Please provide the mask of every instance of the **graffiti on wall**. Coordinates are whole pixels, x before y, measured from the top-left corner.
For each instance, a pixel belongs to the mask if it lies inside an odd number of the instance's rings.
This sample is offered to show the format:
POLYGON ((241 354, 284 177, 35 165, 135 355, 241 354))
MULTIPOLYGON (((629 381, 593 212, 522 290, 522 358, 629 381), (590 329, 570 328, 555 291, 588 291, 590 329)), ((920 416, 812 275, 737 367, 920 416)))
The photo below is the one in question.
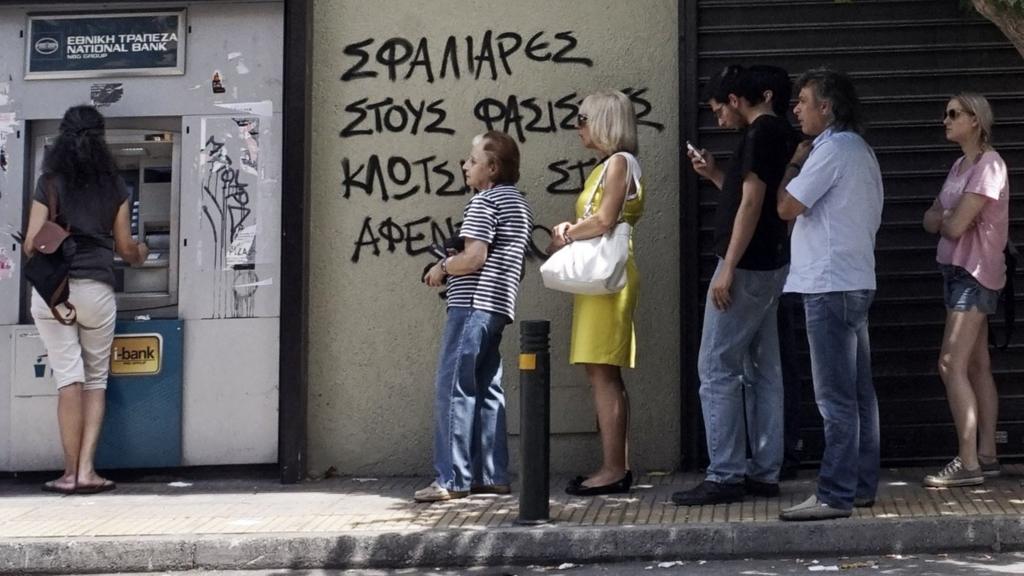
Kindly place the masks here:
MULTIPOLYGON (((385 205, 412 203, 425 208, 414 216, 393 216, 377 210, 364 216, 357 234, 352 238, 350 260, 355 264, 368 256, 381 257, 390 254, 417 256, 426 253, 431 243, 440 243, 457 233, 462 221, 452 217, 450 207, 443 212, 430 209, 431 199, 468 195, 457 156, 469 143, 460 141, 456 126, 463 126, 468 118, 473 127, 469 136, 489 130, 504 131, 521 143, 577 129, 576 119, 584 94, 571 91, 554 94, 489 93, 527 76, 535 66, 594 69, 595 61, 584 52, 574 31, 538 31, 528 34, 487 30, 462 37, 366 38, 345 45, 341 78, 347 98, 341 108, 339 137, 356 145, 345 147, 352 152, 341 160, 341 199, 350 200, 366 197, 385 205), (375 138, 396 135, 418 136, 435 147, 425 146, 423 153, 412 158, 371 148, 375 138), (451 84, 473 82, 473 92, 481 94, 469 103, 453 104, 451 84), (362 82, 386 79, 399 91, 360 93, 362 82), (399 92, 405 83, 416 84, 406 95, 399 92)), ((580 149, 578 157, 554 158, 543 164, 543 192, 554 195, 577 194, 597 160, 580 149)), ((640 128, 660 132, 666 127, 656 119, 646 86, 619 87, 634 103, 640 128)), ((551 232, 539 222, 535 227, 532 254, 540 257, 551 232)))
POLYGON ((204 141, 200 173, 202 194, 201 207, 201 230, 213 246, 214 300, 214 317, 252 317, 256 314, 254 301, 260 280, 255 269, 258 255, 256 241, 259 230, 257 215, 258 190, 262 181, 259 162, 260 154, 260 117, 210 117, 203 120, 203 135, 204 141))

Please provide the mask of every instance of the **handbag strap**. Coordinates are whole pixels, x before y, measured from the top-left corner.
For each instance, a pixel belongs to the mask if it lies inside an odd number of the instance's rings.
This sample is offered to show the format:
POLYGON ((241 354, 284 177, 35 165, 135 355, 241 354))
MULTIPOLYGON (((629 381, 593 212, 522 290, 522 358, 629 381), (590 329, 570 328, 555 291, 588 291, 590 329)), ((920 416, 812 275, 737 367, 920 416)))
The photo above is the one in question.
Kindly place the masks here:
MULTIPOLYGON (((52 174, 47 174, 44 178, 44 187, 47 196, 48 214, 48 220, 53 222, 59 226, 60 225, 57 221, 58 195, 56 191, 55 176, 52 174)), ((66 226, 62 226, 66 231, 70 232, 70 223, 66 226)))
MULTIPOLYGON (((63 316, 57 308, 58 303, 53 301, 57 299, 68 287, 69 277, 64 277, 50 300, 47 304, 55 320, 66 327, 75 324, 77 319, 77 311, 74 305, 69 301, 62 302, 68 310, 68 314, 63 316)), ((47 174, 44 178, 44 187, 47 196, 48 212, 48 220, 59 226, 57 219, 58 195, 55 189, 55 176, 51 174, 47 174)), ((67 226, 61 227, 70 233, 70 223, 67 226)))
MULTIPOLYGON (((603 187, 604 179, 608 164, 615 156, 623 156, 627 164, 627 182, 631 176, 635 185, 637 195, 640 189, 639 163, 633 155, 627 152, 621 151, 614 154, 601 164, 601 171, 597 185, 594 188, 585 206, 584 213, 584 218, 592 215, 594 198, 598 189, 603 187)), ((621 223, 624 214, 626 202, 631 199, 628 193, 628 183, 627 190, 620 208, 618 217, 616 221, 621 223)))

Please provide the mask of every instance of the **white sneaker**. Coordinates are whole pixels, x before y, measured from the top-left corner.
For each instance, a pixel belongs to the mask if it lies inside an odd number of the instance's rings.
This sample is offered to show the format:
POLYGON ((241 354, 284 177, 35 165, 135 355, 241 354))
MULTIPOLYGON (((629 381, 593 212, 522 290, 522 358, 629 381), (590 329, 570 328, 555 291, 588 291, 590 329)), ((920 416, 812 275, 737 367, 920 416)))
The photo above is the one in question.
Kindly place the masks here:
POLYGON ((808 499, 801 503, 791 507, 782 510, 779 516, 781 520, 792 521, 811 521, 844 518, 851 516, 853 510, 845 510, 833 507, 826 503, 818 500, 816 495, 812 495, 808 499))
POLYGON ((443 488, 436 480, 427 487, 417 490, 414 494, 414 500, 418 502, 431 502, 446 501, 454 499, 464 498, 469 495, 469 491, 451 491, 443 488))

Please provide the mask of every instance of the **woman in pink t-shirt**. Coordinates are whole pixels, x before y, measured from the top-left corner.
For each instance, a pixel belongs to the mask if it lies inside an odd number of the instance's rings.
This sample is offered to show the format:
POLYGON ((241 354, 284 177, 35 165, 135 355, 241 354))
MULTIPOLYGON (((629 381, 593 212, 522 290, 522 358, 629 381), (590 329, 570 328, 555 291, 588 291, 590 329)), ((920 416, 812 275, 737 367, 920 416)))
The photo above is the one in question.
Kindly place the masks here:
POLYGON ((996 456, 995 435, 998 407, 998 395, 992 374, 988 349, 988 315, 995 312, 999 293, 1006 281, 1003 251, 1007 243, 1009 190, 1006 164, 990 144, 993 115, 988 101, 981 95, 965 93, 952 98, 946 106, 944 121, 946 138, 960 145, 964 154, 953 165, 936 200, 925 214, 923 225, 928 232, 940 234, 936 258, 944 277, 945 302, 947 310, 945 329, 938 367, 945 386, 959 441, 958 455, 939 472, 925 477, 924 485, 938 487, 976 485, 983 483, 985 476, 997 476, 1000 470, 996 456))

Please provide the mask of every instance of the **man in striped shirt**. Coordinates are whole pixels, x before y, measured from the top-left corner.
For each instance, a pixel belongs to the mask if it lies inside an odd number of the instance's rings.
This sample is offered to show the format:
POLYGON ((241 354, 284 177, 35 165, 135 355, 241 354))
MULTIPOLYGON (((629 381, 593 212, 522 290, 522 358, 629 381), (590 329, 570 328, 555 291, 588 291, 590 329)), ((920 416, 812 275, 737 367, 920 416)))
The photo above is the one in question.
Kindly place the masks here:
POLYGON ((431 287, 447 286, 447 317, 438 363, 436 382, 434 452, 435 479, 431 485, 416 492, 413 498, 424 503, 465 497, 471 493, 509 493, 507 437, 500 346, 504 326, 513 321, 517 294, 534 221, 529 205, 515 186, 519 176, 519 152, 515 141, 504 133, 492 131, 475 138, 470 156, 463 165, 467 185, 477 191, 465 208, 460 234, 465 241, 464 251, 440 261, 427 272, 423 281, 431 287))

